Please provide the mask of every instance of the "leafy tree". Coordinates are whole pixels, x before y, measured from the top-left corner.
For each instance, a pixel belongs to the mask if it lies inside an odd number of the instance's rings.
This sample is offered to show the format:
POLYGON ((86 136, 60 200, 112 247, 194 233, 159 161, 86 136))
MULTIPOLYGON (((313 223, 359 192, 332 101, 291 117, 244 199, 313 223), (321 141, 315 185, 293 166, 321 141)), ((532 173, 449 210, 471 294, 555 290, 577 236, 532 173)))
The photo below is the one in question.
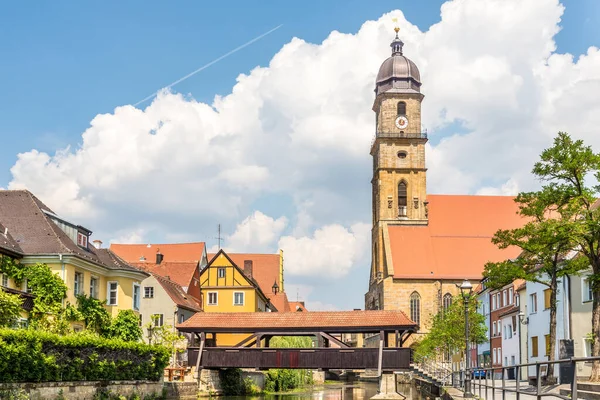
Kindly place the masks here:
MULTIPOLYGON (((430 357, 439 354, 445 354, 463 350, 465 345, 465 310, 464 299, 460 296, 456 295, 448 309, 439 311, 433 318, 432 325, 429 333, 417 344, 415 349, 417 357, 430 357)), ((469 333, 469 339, 471 343, 480 344, 487 341, 487 328, 485 325, 485 317, 477 312, 477 298, 472 294, 468 299, 469 333)))
POLYGON ((142 331, 139 325, 140 321, 139 316, 132 310, 120 310, 116 318, 114 318, 105 335, 110 338, 117 338, 126 341, 139 341, 142 337, 142 331))
POLYGON ((8 293, 0 289, 0 327, 10 327, 14 325, 19 318, 22 310, 22 305, 23 301, 19 295, 13 294, 8 293))
MULTIPOLYGON (((485 267, 483 276, 488 279, 487 283, 490 288, 498 289, 518 279, 539 283, 546 286, 550 289, 550 321, 549 325, 550 339, 549 359, 554 360, 556 344, 556 331, 557 295, 560 279, 564 276, 577 273, 588 266, 587 261, 580 257, 566 257, 569 251, 578 245, 574 239, 574 229, 569 220, 564 220, 560 214, 555 212, 555 205, 541 192, 519 193, 515 201, 519 206, 519 214, 530 221, 522 227, 510 230, 498 230, 491 241, 503 250, 509 247, 517 247, 522 250, 518 258, 495 263, 488 263, 485 267)), ((549 364, 548 375, 553 376, 553 364, 549 364)))
POLYGON ((157 326, 157 320, 160 318, 156 315, 151 315, 151 321, 144 326, 151 334, 149 338, 152 344, 165 346, 171 351, 171 365, 175 365, 176 361, 176 353, 185 351, 187 347, 187 339, 177 331, 175 331, 171 325, 165 325, 157 326))
MULTIPOLYGON (((593 294, 592 328, 593 337, 592 356, 600 356, 600 210, 597 199, 600 194, 600 154, 594 152, 580 140, 574 140, 566 133, 560 132, 554 140, 553 146, 543 151, 540 158, 533 168, 533 173, 543 184, 538 196, 542 204, 555 204, 555 212, 559 214, 562 222, 568 226, 567 230, 572 233, 572 238, 576 245, 574 249, 578 250, 592 270, 591 283, 593 294)), ((594 361, 592 366, 591 381, 600 381, 600 361, 594 361)))
POLYGON ((92 297, 89 297, 83 294, 77 296, 77 309, 81 316, 79 320, 83 320, 85 323, 86 329, 91 330, 101 335, 111 324, 111 316, 105 308, 106 301, 101 301, 92 297))

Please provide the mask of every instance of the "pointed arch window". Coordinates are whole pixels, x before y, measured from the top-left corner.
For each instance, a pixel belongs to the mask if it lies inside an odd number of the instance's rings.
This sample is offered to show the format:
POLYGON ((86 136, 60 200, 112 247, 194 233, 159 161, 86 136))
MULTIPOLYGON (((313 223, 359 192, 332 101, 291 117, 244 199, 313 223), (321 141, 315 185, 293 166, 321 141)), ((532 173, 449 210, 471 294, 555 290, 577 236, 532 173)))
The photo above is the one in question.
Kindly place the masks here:
POLYGON ((443 297, 443 309, 446 310, 451 306, 452 302, 452 296, 450 293, 446 293, 443 297))
POLYGON ((406 104, 404 101, 400 101, 397 105, 397 115, 402 116, 402 115, 406 115, 406 104))
POLYGON ((416 324, 420 325, 420 298, 421 300, 419 293, 415 291, 411 294, 410 299, 410 312, 411 320, 415 322, 416 324))
POLYGON ((402 181, 398 184, 398 216, 401 217, 406 217, 407 215, 407 186, 406 182, 402 181))

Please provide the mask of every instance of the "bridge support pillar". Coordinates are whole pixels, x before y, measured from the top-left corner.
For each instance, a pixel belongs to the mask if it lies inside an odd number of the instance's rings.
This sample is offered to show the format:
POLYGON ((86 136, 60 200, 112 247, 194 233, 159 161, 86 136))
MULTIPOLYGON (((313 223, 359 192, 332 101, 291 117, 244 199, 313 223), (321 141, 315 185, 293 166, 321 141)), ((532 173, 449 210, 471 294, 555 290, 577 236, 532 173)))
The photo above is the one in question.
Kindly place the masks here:
POLYGON ((382 373, 379 379, 379 393, 370 399, 405 399, 406 397, 398 393, 396 389, 396 378, 395 374, 391 373, 382 373))

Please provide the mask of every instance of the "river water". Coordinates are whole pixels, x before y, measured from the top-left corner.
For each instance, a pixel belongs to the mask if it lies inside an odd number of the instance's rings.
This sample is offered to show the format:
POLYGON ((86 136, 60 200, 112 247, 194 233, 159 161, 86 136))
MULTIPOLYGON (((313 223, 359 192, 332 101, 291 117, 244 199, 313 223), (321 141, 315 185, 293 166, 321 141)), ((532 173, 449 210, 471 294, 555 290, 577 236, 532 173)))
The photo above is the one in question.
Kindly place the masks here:
MULTIPOLYGON (((231 399, 248 400, 248 399, 265 400, 297 400, 301 399, 338 400, 367 400, 377 394, 378 384, 367 382, 356 382, 352 383, 329 384, 322 386, 316 386, 305 392, 298 392, 291 394, 274 394, 255 396, 248 396, 226 397, 231 399)), ((423 400, 425 399, 412 385, 398 385, 398 391, 407 397, 408 400, 423 400)))

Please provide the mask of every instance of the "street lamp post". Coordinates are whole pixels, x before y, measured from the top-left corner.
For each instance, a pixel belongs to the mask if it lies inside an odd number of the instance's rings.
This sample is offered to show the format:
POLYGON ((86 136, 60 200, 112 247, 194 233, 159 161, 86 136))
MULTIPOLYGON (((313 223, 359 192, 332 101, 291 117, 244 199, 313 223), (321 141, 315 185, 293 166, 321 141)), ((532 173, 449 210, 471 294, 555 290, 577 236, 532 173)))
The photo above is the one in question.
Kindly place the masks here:
POLYGON ((472 285, 469 281, 465 279, 459 287, 463 298, 465 311, 465 372, 464 387, 464 391, 463 398, 471 398, 474 396, 471 392, 471 377, 468 369, 469 367, 469 320, 468 322, 469 304, 470 297, 472 290, 472 285))

